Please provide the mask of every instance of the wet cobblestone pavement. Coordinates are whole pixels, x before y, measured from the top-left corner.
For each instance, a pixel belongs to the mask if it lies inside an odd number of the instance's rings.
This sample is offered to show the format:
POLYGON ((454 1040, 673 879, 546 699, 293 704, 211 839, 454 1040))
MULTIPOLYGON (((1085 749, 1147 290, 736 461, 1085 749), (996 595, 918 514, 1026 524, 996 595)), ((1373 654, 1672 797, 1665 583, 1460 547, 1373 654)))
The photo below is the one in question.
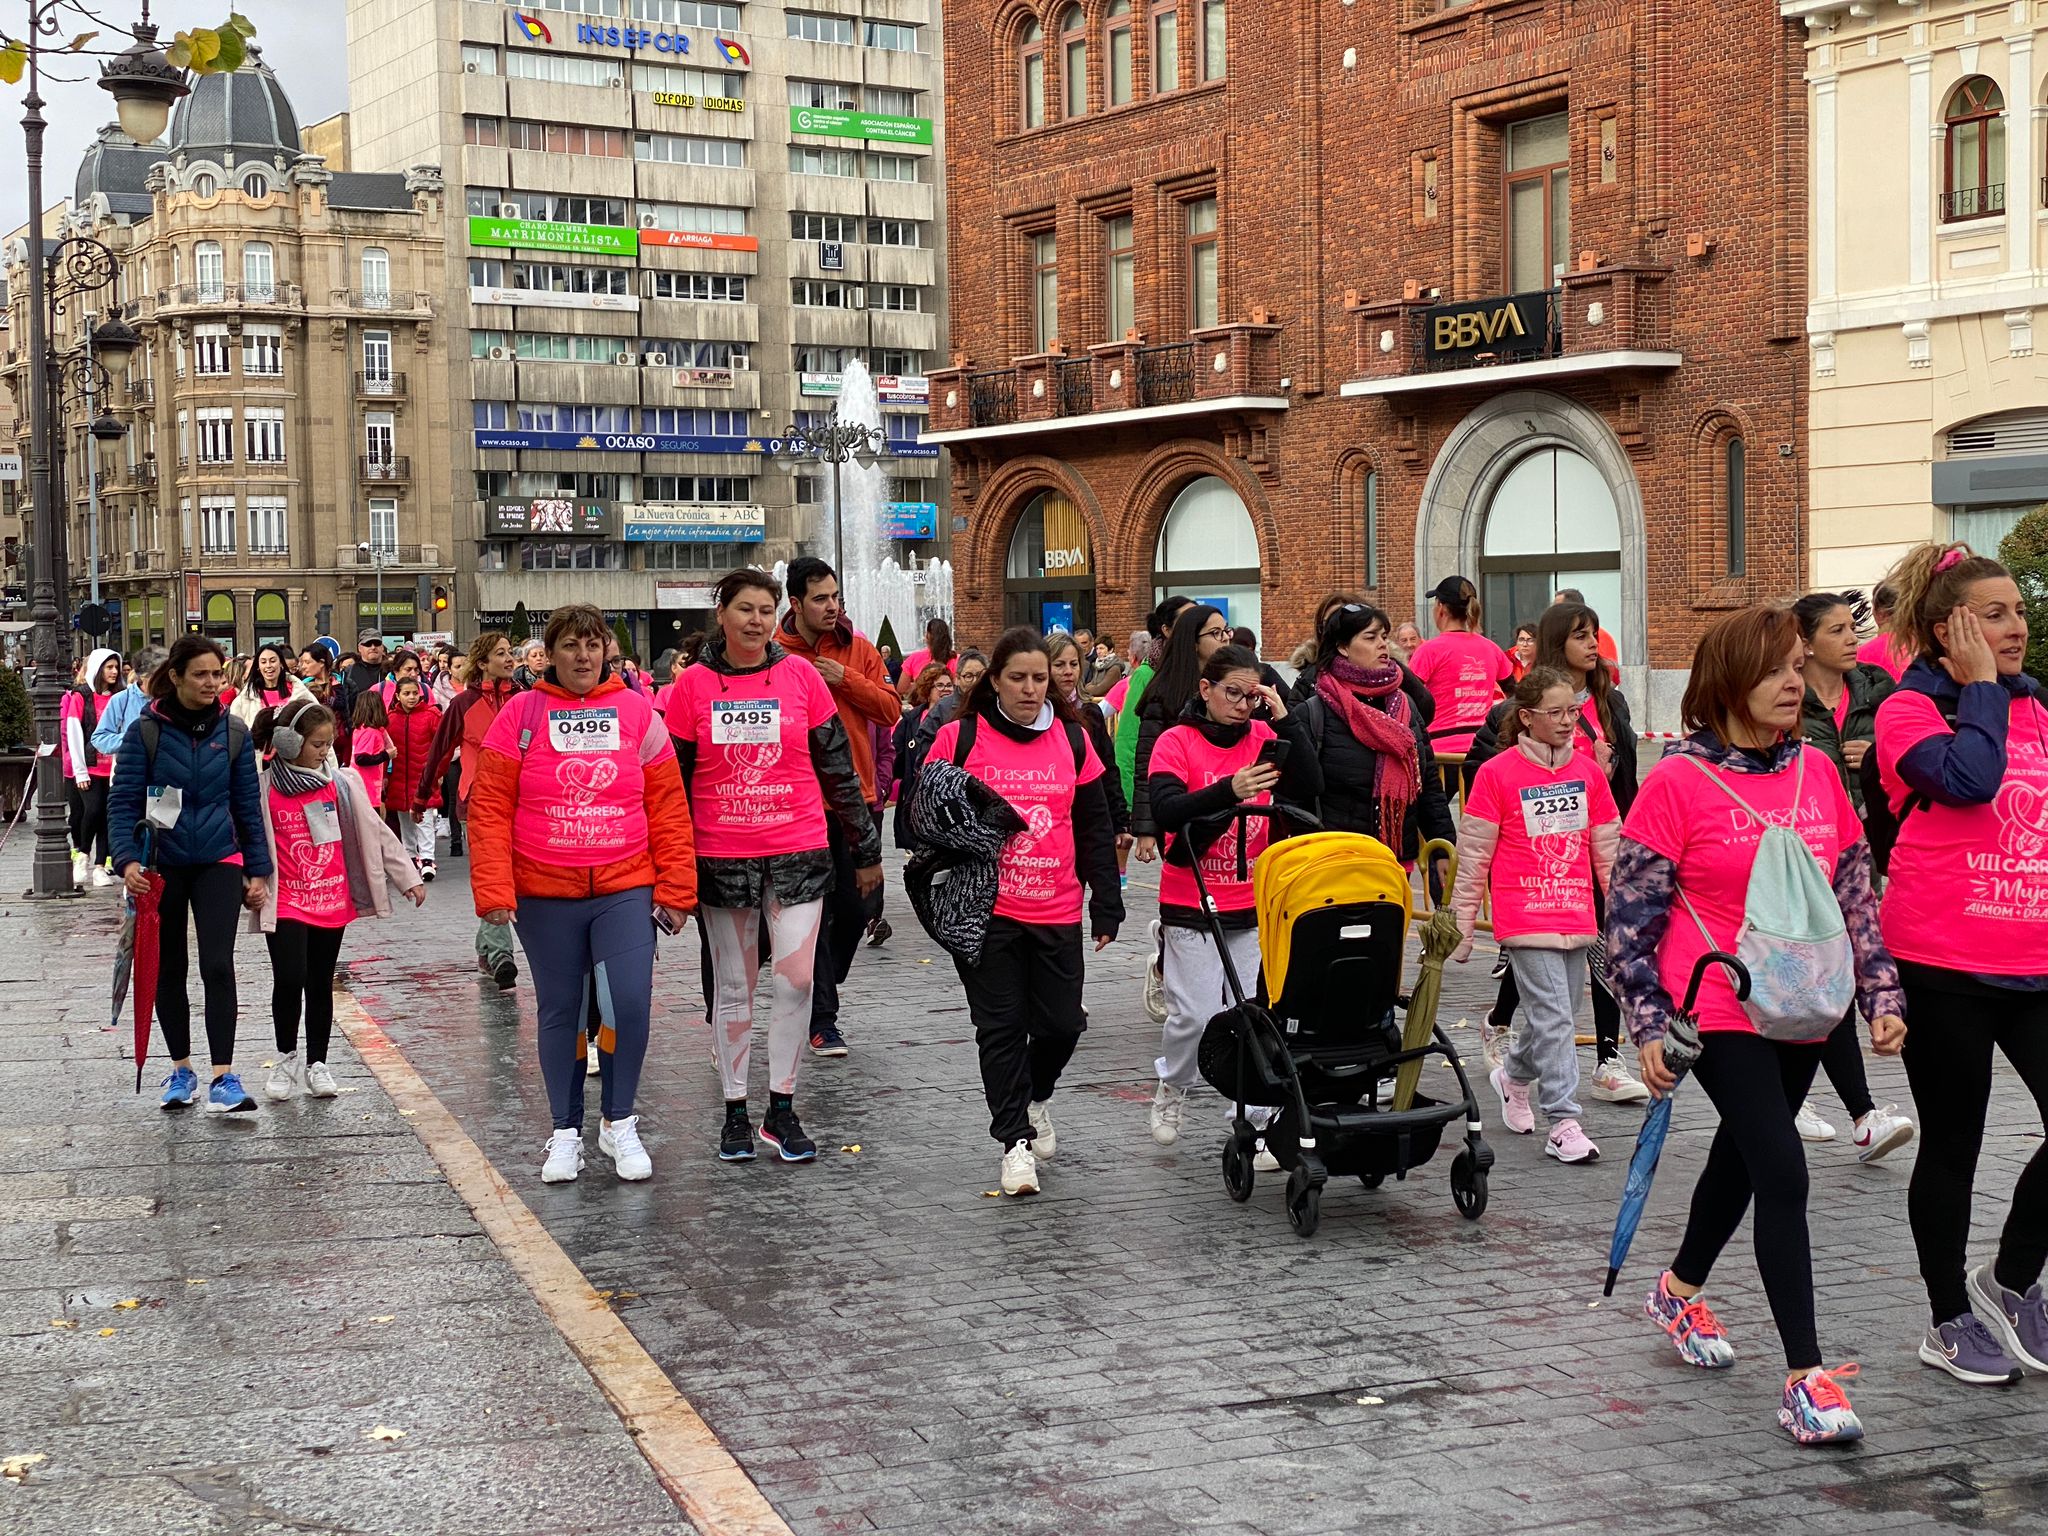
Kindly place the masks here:
MULTIPOLYGON (((1224 1112, 1202 1089, 1177 1150, 1152 1146, 1145 1111, 1156 1034, 1138 1008, 1149 895, 1134 884, 1129 935, 1090 965, 1091 1027, 1055 1101, 1061 1147, 1037 1201, 990 1199, 997 1172, 959 983, 890 887, 894 939, 859 955, 847 990, 848 1061, 804 1061, 798 1104, 823 1151, 815 1166, 717 1163, 718 1092, 692 937, 665 943, 642 1111, 656 1178, 622 1186, 595 1152, 579 1184, 544 1188, 537 1173, 547 1123, 526 984, 507 997, 474 974, 464 863, 448 859, 425 914, 355 928, 344 951, 346 983, 796 1530, 954 1533, 1648 1531, 2048 1530, 2048 1381, 1995 1392, 1951 1384, 1912 1357, 1923 1320, 1903 1201, 1912 1151, 1864 1168, 1842 1142, 1810 1149, 1823 1348, 1864 1368, 1853 1395, 1870 1437, 1854 1449, 1799 1450, 1773 1424, 1780 1359, 1744 1233, 1724 1260, 1712 1295, 1744 1358, 1727 1374, 1687 1369, 1637 1313, 1642 1288, 1672 1246, 1713 1120, 1702 1096, 1686 1095, 1634 1261, 1616 1300, 1594 1306, 1637 1110, 1590 1105, 1600 1165, 1565 1169, 1494 1126, 1493 1206, 1473 1224, 1451 1206, 1447 1157, 1376 1191, 1333 1182, 1313 1241, 1289 1231, 1274 1176, 1241 1208, 1226 1199, 1215 1158, 1224 1112)), ((335 1051, 347 1098, 262 1111, 254 1129, 167 1120, 132 1095, 98 1015, 110 921, 0 902, 0 1156, 10 1207, 0 1225, 0 1455, 49 1454, 24 1487, 0 1486, 0 1530, 663 1533, 688 1530, 600 1397, 350 1051, 335 1051), (379 1422, 410 1431, 395 1445, 363 1438, 379 1422)), ((2003 1192, 2040 1137, 2013 1079, 2000 1077, 1982 1178, 2003 1192)), ((243 941, 245 1061, 264 1061, 264 953, 243 941)), ((1454 973, 1442 1018, 1475 1017, 1490 984, 1480 963, 1454 973)), ((1906 1098, 1897 1064, 1871 1062, 1878 1102, 1906 1098)))
MULTIPOLYGON (((1800 1520, 1845 1530, 2048 1529, 2048 1381, 1998 1393, 1959 1387, 1914 1360, 1923 1315, 1903 1203, 1912 1154, 1865 1168, 1842 1141, 1812 1150, 1815 1253, 1824 1349, 1864 1366, 1854 1397, 1871 1437, 1855 1450, 1800 1450, 1774 1426, 1781 1361, 1744 1232, 1723 1262, 1713 1296, 1744 1357, 1731 1373, 1688 1369, 1638 1313, 1642 1289, 1669 1253, 1713 1122, 1703 1096, 1687 1095, 1632 1268, 1615 1300, 1594 1306, 1638 1110, 1594 1104, 1587 1123, 1606 1154, 1595 1168, 1564 1168, 1485 1118, 1499 1158, 1487 1215, 1468 1224, 1449 1199, 1448 1156, 1377 1192, 1333 1182, 1313 1241, 1292 1234, 1270 1175, 1242 1208, 1226 1199, 1216 1161, 1224 1110, 1200 1089, 1179 1148, 1156 1149, 1145 1126, 1156 1035, 1138 1006, 1149 895, 1134 880, 1128 936, 1089 964, 1091 1027, 1054 1103, 1061 1145, 1036 1201, 988 1199, 998 1173, 958 979, 908 914, 891 864, 892 941, 860 953, 846 991, 847 1061, 804 1061, 797 1102, 823 1152, 815 1166, 720 1165, 713 1156, 720 1104, 692 937, 663 945, 657 1023, 641 1103, 656 1179, 624 1187, 597 1157, 578 1185, 544 1189, 536 1175, 548 1119, 532 1047, 531 992, 502 996, 470 973, 463 864, 449 860, 417 935, 367 931, 349 941, 354 990, 598 1287, 618 1291, 629 1323, 796 1531, 1092 1533, 1779 1529, 1800 1520)), ((2006 1191, 2040 1136, 2014 1080, 1998 1088, 1982 1176, 2006 1191)), ((1480 963, 1454 973, 1442 1018, 1476 1017, 1492 987, 1480 963)), ((1896 1062, 1871 1062, 1878 1102, 1907 1097, 1896 1062)), ((1476 1055, 1476 1027, 1452 1033, 1476 1055)))

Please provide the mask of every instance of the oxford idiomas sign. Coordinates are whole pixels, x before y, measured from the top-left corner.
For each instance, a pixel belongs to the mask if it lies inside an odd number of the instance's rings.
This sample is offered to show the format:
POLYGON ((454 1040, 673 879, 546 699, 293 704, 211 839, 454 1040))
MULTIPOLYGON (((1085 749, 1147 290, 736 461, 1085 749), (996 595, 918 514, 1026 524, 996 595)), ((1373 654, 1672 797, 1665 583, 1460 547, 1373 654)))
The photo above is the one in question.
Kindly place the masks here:
POLYGON ((1542 352, 1548 340, 1549 294, 1537 292, 1432 307, 1423 311, 1426 351, 1430 360, 1451 359, 1475 354, 1532 355, 1542 352))

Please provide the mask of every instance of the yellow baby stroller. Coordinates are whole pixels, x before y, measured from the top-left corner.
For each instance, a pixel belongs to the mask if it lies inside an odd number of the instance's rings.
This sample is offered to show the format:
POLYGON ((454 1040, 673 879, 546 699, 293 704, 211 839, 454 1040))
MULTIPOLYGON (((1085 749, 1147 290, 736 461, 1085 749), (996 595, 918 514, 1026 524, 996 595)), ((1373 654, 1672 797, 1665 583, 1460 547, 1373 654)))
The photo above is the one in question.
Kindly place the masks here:
MULTIPOLYGON (((1467 1219, 1483 1214, 1493 1153, 1484 1141, 1478 1106, 1457 1051, 1433 1020, 1427 1043, 1407 1051, 1393 1014, 1409 1004, 1400 987, 1410 909, 1410 879, 1392 852, 1377 840, 1352 833, 1315 833, 1274 843, 1259 859, 1253 874, 1263 972, 1256 997, 1248 997, 1218 930, 1216 937, 1235 1004, 1209 1021, 1197 1059, 1205 1080, 1237 1105, 1232 1134, 1221 1155, 1225 1183, 1232 1200, 1246 1201, 1253 1191, 1256 1130, 1247 1114, 1248 1104, 1277 1107, 1263 1133, 1268 1147, 1288 1172, 1286 1206, 1293 1229, 1307 1238, 1319 1225, 1321 1192, 1331 1175, 1356 1176, 1369 1190, 1431 1160, 1448 1125, 1463 1119, 1466 1143, 1450 1168, 1453 1200, 1467 1219), (1460 1098, 1445 1104, 1416 1093, 1407 1108, 1393 1108, 1393 1081, 1402 1064, 1439 1055, 1455 1074, 1460 1098)), ((1273 814, 1270 808, 1245 805, 1230 813, 1237 818, 1273 814)), ((1196 880, 1213 930, 1218 928, 1195 860, 1196 880)))

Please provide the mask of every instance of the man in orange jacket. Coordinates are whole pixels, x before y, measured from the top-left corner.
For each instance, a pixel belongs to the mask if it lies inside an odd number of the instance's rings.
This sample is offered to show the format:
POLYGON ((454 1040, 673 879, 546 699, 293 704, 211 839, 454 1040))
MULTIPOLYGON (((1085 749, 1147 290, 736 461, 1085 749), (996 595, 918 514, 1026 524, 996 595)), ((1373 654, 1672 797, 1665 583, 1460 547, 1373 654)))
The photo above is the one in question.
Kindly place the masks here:
MULTIPOLYGON (((837 575, 828 563, 814 556, 802 556, 789 564, 786 575, 789 606, 775 638, 788 651, 811 662, 828 685, 851 745, 853 758, 868 804, 875 802, 875 777, 870 722, 894 730, 903 707, 875 645, 854 630, 844 613, 837 575)), ((849 1050, 839 1027, 839 986, 846 978, 866 928, 881 912, 881 891, 866 900, 859 895, 849 851, 834 821, 828 817, 827 827, 836 875, 833 891, 826 898, 818 943, 810 1037, 811 1050, 818 1056, 845 1057, 849 1050)))

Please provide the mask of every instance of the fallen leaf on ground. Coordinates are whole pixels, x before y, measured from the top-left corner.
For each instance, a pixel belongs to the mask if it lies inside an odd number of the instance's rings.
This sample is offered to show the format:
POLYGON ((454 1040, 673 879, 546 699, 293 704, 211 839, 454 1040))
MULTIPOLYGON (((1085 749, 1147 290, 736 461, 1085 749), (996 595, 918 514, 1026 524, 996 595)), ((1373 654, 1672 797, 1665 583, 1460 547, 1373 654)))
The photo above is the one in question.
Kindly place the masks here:
POLYGON ((402 1109, 398 1111, 402 1117, 409 1118, 415 1117, 417 1112, 412 1109, 402 1109))
POLYGON ((395 1321, 395 1315, 388 1314, 384 1315, 373 1316, 367 1319, 368 1322, 374 1324, 387 1324, 395 1321))
POLYGON ((857 1144, 843 1145, 840 1149, 843 1154, 855 1155, 859 1154, 863 1151, 862 1144, 857 1144))
POLYGON ((127 1298, 115 1303, 116 1308, 122 1310, 136 1310, 142 1305, 140 1298, 127 1298))
POLYGON ((342 1094, 353 1094, 361 1091, 360 1087, 356 1086, 344 1086, 339 1088, 338 1092, 342 1094))
POLYGON ((0 1476, 17 1483, 27 1480, 31 1468, 47 1460, 47 1456, 41 1453, 26 1453, 10 1456, 0 1461, 0 1476))
POLYGON ((638 1299, 640 1292, 629 1290, 620 1290, 616 1292, 616 1299, 638 1299))
POLYGON ((983 1192, 983 1198, 1001 1198, 1001 1190, 990 1190, 983 1192))
POLYGON ((76 1320, 52 1319, 49 1324, 52 1328, 68 1330, 75 1330, 80 1326, 76 1320))
POLYGON ((1364 1396, 1355 1400, 1359 1406, 1376 1406, 1383 1405, 1384 1399, 1377 1396, 1364 1396))
POLYGON ((1588 1304, 1588 1310, 1596 1309, 1601 1305, 1600 1301, 1596 1299, 1588 1304))
POLYGON ((387 1442, 394 1442, 406 1437, 407 1431, 383 1425, 379 1425, 367 1432, 367 1438, 387 1442))
POLYGON ((208 1280, 204 1278, 186 1278, 185 1283, 189 1286, 202 1286, 208 1283, 208 1280))
POLYGON ((103 1328, 98 1331, 98 1336, 104 1338, 115 1336, 117 1330, 111 1327, 103 1328))

